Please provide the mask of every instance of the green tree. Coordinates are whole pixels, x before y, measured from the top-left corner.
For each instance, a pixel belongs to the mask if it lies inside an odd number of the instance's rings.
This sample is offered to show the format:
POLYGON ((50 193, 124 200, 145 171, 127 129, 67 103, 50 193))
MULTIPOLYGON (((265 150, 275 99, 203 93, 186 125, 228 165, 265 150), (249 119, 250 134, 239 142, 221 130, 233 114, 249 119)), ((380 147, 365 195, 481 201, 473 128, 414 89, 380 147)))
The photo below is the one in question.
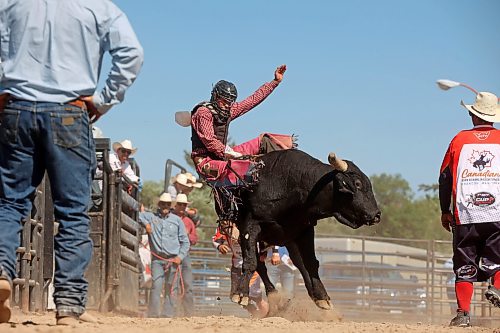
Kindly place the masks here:
POLYGON ((162 193, 164 188, 164 184, 163 180, 159 181, 145 181, 143 187, 141 194, 141 201, 145 207, 151 210, 155 209, 159 198, 162 193))

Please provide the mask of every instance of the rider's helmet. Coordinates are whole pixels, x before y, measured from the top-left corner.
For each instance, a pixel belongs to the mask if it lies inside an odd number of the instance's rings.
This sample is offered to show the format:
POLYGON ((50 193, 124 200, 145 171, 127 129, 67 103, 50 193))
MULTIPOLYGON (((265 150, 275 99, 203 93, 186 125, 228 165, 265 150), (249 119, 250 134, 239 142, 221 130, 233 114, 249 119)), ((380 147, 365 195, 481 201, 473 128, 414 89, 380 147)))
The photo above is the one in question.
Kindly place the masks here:
POLYGON ((214 86, 212 90, 211 97, 211 101, 214 105, 217 110, 224 113, 228 112, 232 104, 236 101, 237 95, 237 91, 236 87, 233 83, 223 80, 219 80, 214 86))

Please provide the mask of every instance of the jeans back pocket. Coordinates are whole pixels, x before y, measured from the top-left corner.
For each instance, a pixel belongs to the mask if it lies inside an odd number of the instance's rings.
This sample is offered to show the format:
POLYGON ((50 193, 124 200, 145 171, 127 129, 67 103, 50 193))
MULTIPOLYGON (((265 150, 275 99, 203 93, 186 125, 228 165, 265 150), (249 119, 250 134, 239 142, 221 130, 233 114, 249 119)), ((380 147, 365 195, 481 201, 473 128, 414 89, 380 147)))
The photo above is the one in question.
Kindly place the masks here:
POLYGON ((51 112, 51 124, 54 144, 68 148, 75 147, 81 144, 82 140, 84 121, 83 117, 84 113, 81 109, 70 107, 62 109, 61 112, 51 112))
POLYGON ((0 113, 0 141, 5 144, 12 143, 17 143, 18 131, 19 125, 20 111, 16 110, 5 109, 4 111, 0 113))

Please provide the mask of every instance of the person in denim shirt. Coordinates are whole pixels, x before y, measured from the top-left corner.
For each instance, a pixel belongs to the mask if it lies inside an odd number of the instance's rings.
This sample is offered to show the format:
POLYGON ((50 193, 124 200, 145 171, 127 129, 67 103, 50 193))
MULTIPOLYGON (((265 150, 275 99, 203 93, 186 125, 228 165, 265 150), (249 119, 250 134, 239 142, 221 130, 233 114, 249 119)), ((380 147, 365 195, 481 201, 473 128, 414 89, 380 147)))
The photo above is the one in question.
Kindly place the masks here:
POLYGON ((142 211, 139 215, 139 220, 144 226, 149 237, 149 242, 151 255, 152 288, 150 294, 150 300, 148 308, 148 313, 149 317, 171 317, 179 312, 179 300, 183 297, 184 289, 182 281, 182 271, 180 267, 183 260, 187 257, 190 246, 190 242, 185 227, 184 223, 179 216, 170 213, 172 201, 170 194, 164 192, 160 197, 158 205, 158 212, 154 213, 142 211), (163 310, 160 312, 161 304, 161 296, 163 292, 164 298, 163 310))
POLYGON ((29 216, 32 205, 29 199, 47 172, 50 183, 55 220, 59 222, 59 231, 54 240, 55 263, 54 294, 57 325, 77 324, 86 307, 88 283, 83 276, 92 256, 92 243, 89 233, 90 220, 87 211, 90 205, 92 174, 96 168, 95 145, 92 135, 91 123, 124 99, 125 91, 134 81, 143 63, 143 50, 125 14, 110 1, 94 0, 0 0, 0 180, 0 291, 0 324, 9 321, 11 313, 8 301, 16 271, 16 250, 19 245, 22 218, 29 216), (96 91, 104 53, 110 53, 112 67, 102 90, 96 91))
MULTIPOLYGON (((180 307, 185 317, 189 317, 193 315, 194 311, 193 281, 193 279, 191 258, 188 251, 188 253, 182 262, 182 272, 184 284, 184 290, 185 290, 180 307)), ((191 218, 187 214, 186 210, 189 203, 186 195, 180 192, 176 197, 174 208, 172 213, 180 217, 184 223, 191 247, 195 246, 198 241, 198 236, 195 224, 191 218)))

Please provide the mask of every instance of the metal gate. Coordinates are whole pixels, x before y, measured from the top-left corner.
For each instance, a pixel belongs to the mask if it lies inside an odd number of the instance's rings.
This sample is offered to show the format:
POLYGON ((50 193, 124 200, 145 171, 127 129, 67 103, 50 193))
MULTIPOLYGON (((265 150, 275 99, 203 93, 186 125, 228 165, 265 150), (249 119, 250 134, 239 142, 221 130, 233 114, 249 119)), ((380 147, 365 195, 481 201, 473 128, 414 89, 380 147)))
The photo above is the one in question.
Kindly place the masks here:
MULTIPOLYGON (((91 205, 89 210, 90 224, 90 237, 93 242, 93 251, 91 261, 85 275, 89 283, 87 308, 102 311, 118 311, 130 313, 138 313, 139 281, 140 263, 138 252, 141 228, 137 222, 138 200, 138 188, 119 174, 112 171, 109 163, 110 139, 96 139, 96 154, 99 170, 94 178, 91 205)), ((17 277, 13 282, 14 288, 12 298, 12 305, 19 308, 24 312, 35 312, 47 310, 51 295, 50 288, 54 272, 54 216, 49 183, 46 176, 33 195, 33 208, 31 214, 22 221, 21 245, 17 250, 17 277)), ((136 167, 137 175, 140 170, 136 167)))
MULTIPOLYGON (((98 164, 102 172, 98 172, 94 182, 92 198, 93 206, 90 210, 91 224, 91 237, 94 243, 93 257, 86 274, 89 285, 89 290, 87 308, 102 311, 118 311, 128 313, 137 313, 138 309, 140 261, 138 254, 141 227, 138 222, 138 191, 137 186, 128 181, 126 177, 112 171, 108 159, 110 148, 110 139, 96 139, 96 153, 98 164)), ((139 176, 138 167, 135 172, 139 176)))

